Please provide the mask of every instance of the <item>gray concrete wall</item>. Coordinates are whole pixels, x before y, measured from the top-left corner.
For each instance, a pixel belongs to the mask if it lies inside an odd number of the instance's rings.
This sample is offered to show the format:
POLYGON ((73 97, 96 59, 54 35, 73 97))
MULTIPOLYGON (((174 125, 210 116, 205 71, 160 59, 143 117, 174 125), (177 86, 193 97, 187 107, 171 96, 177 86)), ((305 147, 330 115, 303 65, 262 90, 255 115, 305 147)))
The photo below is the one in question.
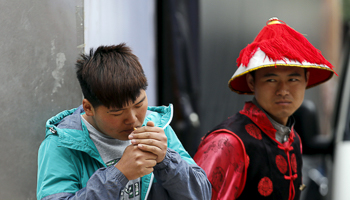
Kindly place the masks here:
POLYGON ((0 0, 0 111, 1 115, 0 120, 0 199, 10 200, 17 199, 36 199, 37 151, 39 146, 45 135, 45 123, 47 119, 64 109, 70 109, 80 104, 82 98, 79 86, 75 76, 74 63, 82 49, 77 48, 83 41, 83 0, 10 0, 0 0))

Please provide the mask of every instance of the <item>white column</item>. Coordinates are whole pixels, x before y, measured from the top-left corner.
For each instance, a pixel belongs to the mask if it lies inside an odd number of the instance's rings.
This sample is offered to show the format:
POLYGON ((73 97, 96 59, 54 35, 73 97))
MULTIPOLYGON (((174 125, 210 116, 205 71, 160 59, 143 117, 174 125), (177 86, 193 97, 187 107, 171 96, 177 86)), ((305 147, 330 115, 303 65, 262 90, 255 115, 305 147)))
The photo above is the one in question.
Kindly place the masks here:
POLYGON ((149 105, 152 106, 156 105, 156 39, 155 35, 156 29, 156 8, 155 0, 105 0, 101 1, 91 0, 84 0, 84 34, 85 52, 89 52, 90 48, 95 48, 101 45, 105 45, 118 44, 124 42, 132 49, 134 54, 138 56, 141 64, 142 65, 148 80, 148 87, 147 92, 149 105))

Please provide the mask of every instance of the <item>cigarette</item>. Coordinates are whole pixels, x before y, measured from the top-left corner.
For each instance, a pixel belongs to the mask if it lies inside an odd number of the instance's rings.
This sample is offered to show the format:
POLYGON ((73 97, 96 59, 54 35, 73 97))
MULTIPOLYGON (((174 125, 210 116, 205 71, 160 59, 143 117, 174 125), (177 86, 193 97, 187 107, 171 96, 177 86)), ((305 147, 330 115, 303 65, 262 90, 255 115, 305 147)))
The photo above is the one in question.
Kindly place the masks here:
POLYGON ((132 129, 137 130, 137 128, 135 127, 132 129))

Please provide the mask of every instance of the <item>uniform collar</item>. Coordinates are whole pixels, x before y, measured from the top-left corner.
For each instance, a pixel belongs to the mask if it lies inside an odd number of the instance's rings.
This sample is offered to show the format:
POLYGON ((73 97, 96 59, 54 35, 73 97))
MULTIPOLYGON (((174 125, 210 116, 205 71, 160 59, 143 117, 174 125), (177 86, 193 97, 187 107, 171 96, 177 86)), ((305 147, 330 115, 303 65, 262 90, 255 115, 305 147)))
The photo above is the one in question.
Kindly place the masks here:
POLYGON ((289 137, 289 135, 294 124, 294 119, 292 116, 288 118, 287 124, 286 126, 277 122, 259 105, 256 99, 257 98, 253 98, 252 102, 259 108, 263 111, 273 126, 276 130, 275 137, 279 142, 283 143, 287 141, 289 137))

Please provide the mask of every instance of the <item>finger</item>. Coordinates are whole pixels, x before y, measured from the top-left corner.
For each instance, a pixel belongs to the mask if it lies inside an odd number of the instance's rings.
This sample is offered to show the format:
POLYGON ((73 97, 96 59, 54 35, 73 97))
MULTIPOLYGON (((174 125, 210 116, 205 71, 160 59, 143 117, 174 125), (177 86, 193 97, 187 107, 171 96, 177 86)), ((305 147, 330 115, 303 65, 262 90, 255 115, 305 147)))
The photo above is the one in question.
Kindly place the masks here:
POLYGON ((146 145, 160 147, 158 148, 164 149, 167 145, 167 139, 166 137, 158 136, 159 137, 137 139, 133 139, 129 142, 131 142, 131 145, 135 145, 142 144, 146 145))
POLYGON ((136 139, 150 139, 154 137, 155 137, 157 136, 152 136, 153 133, 151 132, 142 132, 138 133, 134 133, 130 134, 128 138, 132 140, 132 141, 136 139))
POLYGON ((156 162, 159 163, 163 161, 166 155, 167 149, 167 147, 166 147, 163 149, 158 148, 154 146, 145 145, 141 144, 139 144, 138 147, 139 148, 143 151, 147 151, 156 155, 157 155, 156 162))
POLYGON ((164 147, 163 149, 157 146, 148 145, 144 144, 138 144, 138 148, 142 150, 142 151, 146 151, 156 155, 157 156, 162 155, 165 149, 164 147))
POLYGON ((153 167, 155 166, 149 166, 147 167, 143 167, 141 171, 140 172, 140 176, 138 177, 143 177, 143 176, 151 173, 155 170, 154 169, 153 167))
POLYGON ((164 134, 164 130, 162 128, 158 127, 154 127, 144 126, 146 127, 142 127, 132 132, 128 137, 129 140, 137 138, 145 138, 145 136, 148 136, 146 137, 147 139, 150 135, 139 135, 139 134, 148 132, 151 133, 164 134))
POLYGON ((136 134, 144 132, 161 132, 165 131, 163 129, 159 127, 145 126, 140 128, 139 128, 133 131, 131 134, 136 134))
POLYGON ((154 127, 155 125, 153 121, 148 121, 147 124, 147 126, 154 127))
POLYGON ((165 142, 167 141, 167 139, 166 135, 161 133, 162 132, 145 132, 141 133, 133 134, 129 135, 130 136, 129 139, 134 140, 151 139, 152 139, 165 142))
POLYGON ((145 163, 147 163, 146 166, 148 167, 152 167, 156 165, 157 164, 156 159, 157 161, 157 156, 153 155, 155 156, 152 156, 152 158, 145 159, 145 163))
POLYGON ((138 158, 140 158, 140 160, 153 160, 157 159, 157 155, 155 155, 155 154, 148 151, 145 151, 139 148, 138 145, 134 145, 132 146, 136 149, 133 149, 134 153, 138 154, 137 157, 138 158))
POLYGON ((154 166, 150 166, 152 167, 145 167, 144 174, 145 175, 152 173, 154 171, 154 167, 153 169, 154 166))
MULTIPOLYGON (((145 159, 147 161, 151 161, 153 164, 153 162, 157 163, 158 155, 157 157, 154 153, 153 156, 145 159)), ((153 166, 156 164, 152 165, 153 166)), ((141 151, 142 151, 142 150, 141 149, 141 151)))
POLYGON ((131 142, 133 145, 143 144, 146 145, 160 147, 158 148, 164 149, 167 145, 167 141, 165 140, 149 139, 135 139, 131 140, 131 142))

